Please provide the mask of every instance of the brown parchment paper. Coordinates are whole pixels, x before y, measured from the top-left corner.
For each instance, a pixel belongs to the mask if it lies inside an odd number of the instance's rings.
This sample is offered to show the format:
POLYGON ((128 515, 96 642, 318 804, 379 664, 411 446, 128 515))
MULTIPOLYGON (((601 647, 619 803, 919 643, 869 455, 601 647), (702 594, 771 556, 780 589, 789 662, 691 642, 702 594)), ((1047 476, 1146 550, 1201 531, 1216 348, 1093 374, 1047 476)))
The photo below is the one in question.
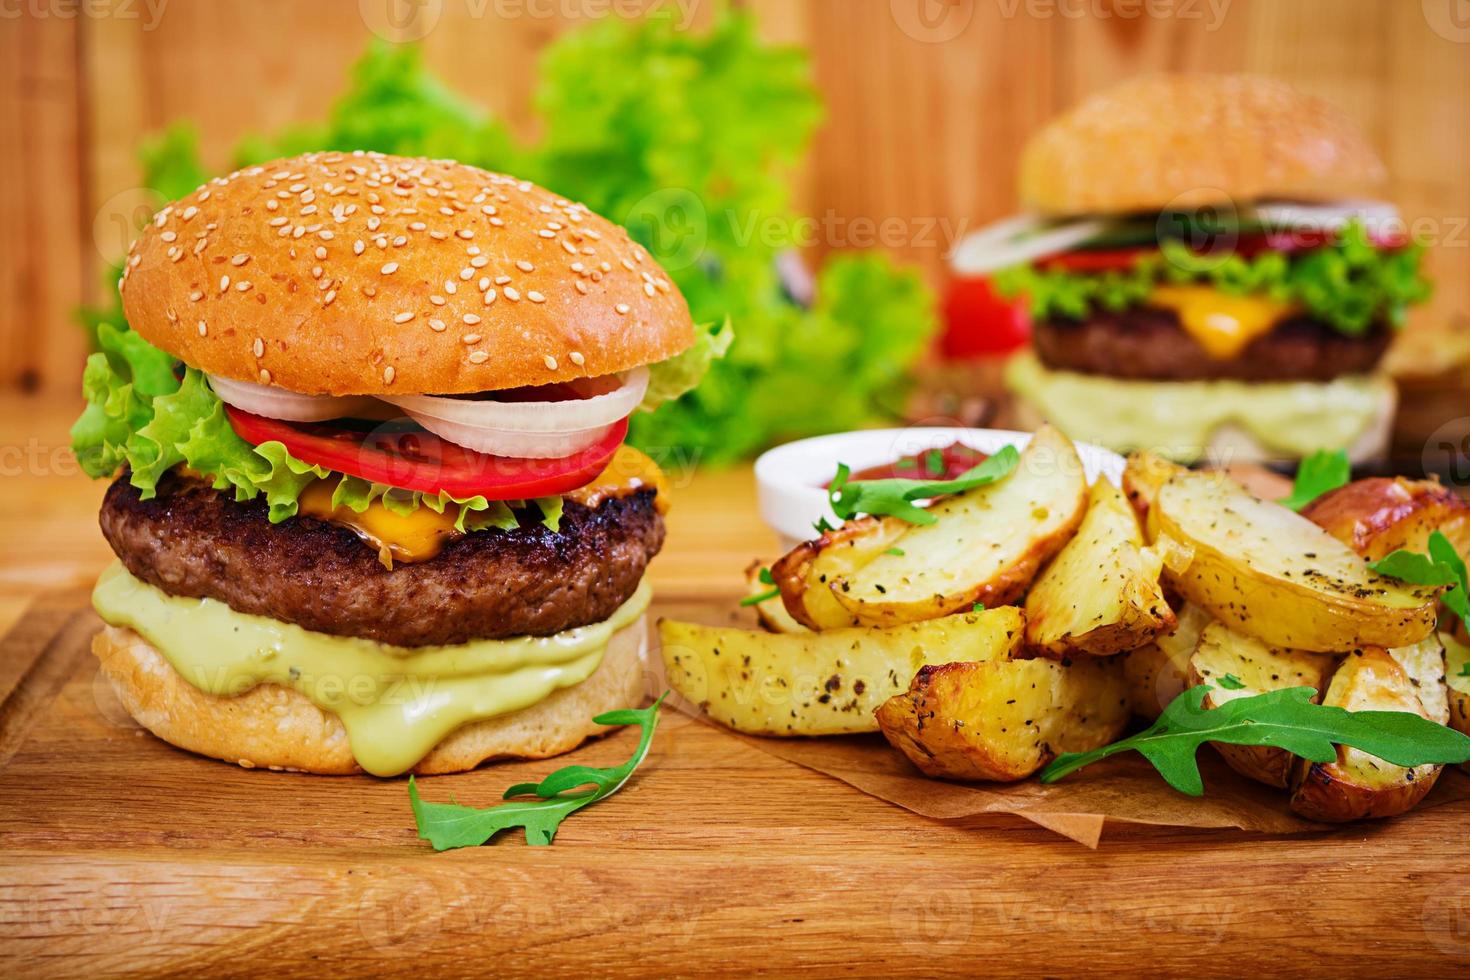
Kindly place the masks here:
MULTIPOLYGON (((930 818, 956 821, 991 814, 1013 814, 1092 848, 1097 848, 1107 821, 1183 828, 1228 829, 1267 834, 1295 834, 1331 830, 1335 825, 1306 821, 1289 811, 1286 793, 1241 777, 1223 763, 1208 745, 1201 748, 1198 756, 1206 793, 1199 799, 1176 792, 1143 759, 1130 755, 1115 756, 1048 786, 1033 779, 1014 784, 961 784, 927 778, 877 734, 806 739, 785 739, 735 736, 760 750, 844 782, 872 796, 930 818)), ((1420 808, 1470 800, 1470 776, 1448 766, 1420 808)), ((1413 819, 1412 812, 1397 819, 1413 819)))

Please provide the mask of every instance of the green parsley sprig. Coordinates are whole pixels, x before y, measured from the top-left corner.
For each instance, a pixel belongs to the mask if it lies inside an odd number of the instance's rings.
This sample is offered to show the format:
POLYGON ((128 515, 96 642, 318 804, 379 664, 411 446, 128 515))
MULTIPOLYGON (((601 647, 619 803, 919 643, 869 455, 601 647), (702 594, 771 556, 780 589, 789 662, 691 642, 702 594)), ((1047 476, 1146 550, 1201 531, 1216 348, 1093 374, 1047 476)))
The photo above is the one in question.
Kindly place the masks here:
POLYGON ((951 480, 919 480, 896 478, 856 481, 849 481, 851 470, 846 464, 839 463, 836 476, 828 488, 833 512, 845 521, 861 514, 896 517, 913 524, 934 524, 937 519, 922 508, 917 506, 914 501, 962 492, 995 482, 1009 475, 1019 463, 1019 453, 1014 446, 1007 445, 958 477, 951 480))
POLYGON ((1441 600, 1450 611, 1459 617, 1470 631, 1470 584, 1465 561, 1457 552, 1452 542, 1439 530, 1429 536, 1427 555, 1400 549, 1375 562, 1370 563, 1370 568, 1380 574, 1417 585, 1430 586, 1449 586, 1448 590, 1441 594, 1441 600))
POLYGON ((1313 762, 1324 763, 1337 759, 1336 745, 1349 745, 1398 766, 1459 763, 1470 760, 1470 737, 1410 712, 1386 711, 1353 711, 1313 703, 1314 691, 1311 687, 1294 687, 1236 699, 1209 710, 1202 706, 1210 685, 1194 686, 1175 698, 1151 727, 1130 737, 1090 752, 1061 754, 1043 770, 1041 782, 1053 783, 1088 765, 1123 752, 1138 751, 1174 789, 1191 796, 1203 796, 1204 788, 1195 755, 1204 742, 1276 747, 1313 762))
POLYGON ((740 606, 745 607, 757 605, 781 595, 779 588, 775 587, 775 582, 771 570, 767 567, 761 567, 759 574, 759 582, 772 587, 767 590, 747 597, 740 601, 740 606))
POLYGON ((660 706, 668 692, 644 709, 623 709, 598 715, 592 720, 599 725, 613 726, 637 724, 642 728, 639 742, 630 760, 618 766, 600 769, 576 764, 557 770, 538 783, 516 784, 505 791, 503 799, 513 801, 482 809, 450 803, 425 802, 419 797, 413 777, 409 777, 409 798, 420 837, 429 841, 436 851, 484 844, 502 830, 523 826, 528 846, 550 846, 562 821, 581 808, 607 798, 623 786, 646 757, 657 723, 660 706))
POLYGON ((1298 512, 1322 495, 1347 484, 1351 477, 1351 468, 1347 452, 1340 450, 1320 450, 1309 455, 1301 462, 1296 475, 1292 493, 1279 501, 1281 505, 1298 512))

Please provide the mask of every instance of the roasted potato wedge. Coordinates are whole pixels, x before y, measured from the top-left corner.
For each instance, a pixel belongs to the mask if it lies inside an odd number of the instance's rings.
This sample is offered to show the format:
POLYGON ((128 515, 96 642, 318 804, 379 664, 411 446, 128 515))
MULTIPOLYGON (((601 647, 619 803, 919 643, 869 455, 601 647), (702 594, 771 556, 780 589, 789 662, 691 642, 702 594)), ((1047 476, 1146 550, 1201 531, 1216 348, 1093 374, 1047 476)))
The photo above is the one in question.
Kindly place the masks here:
POLYGON ((1206 611, 1186 602, 1177 613, 1177 624, 1173 630, 1124 655, 1124 676, 1129 688, 1129 700, 1133 713, 1150 721, 1157 719, 1164 709, 1189 685, 1189 662, 1195 651, 1202 630, 1214 620, 1206 611))
POLYGON ((1358 480, 1324 494, 1303 509, 1301 513, 1368 560, 1378 560, 1399 549, 1425 553, 1430 533, 1440 530, 1456 545, 1461 554, 1470 553, 1470 502, 1435 480, 1410 480, 1402 478, 1373 478, 1358 480))
POLYGON ((1141 451, 1132 453, 1127 457, 1122 479, 1122 489, 1140 522, 1146 524, 1149 509, 1159 490, 1170 477, 1185 468, 1149 452, 1141 451))
POLYGON ((1020 660, 997 658, 982 662, 958 662, 920 668, 907 692, 889 699, 878 709, 877 719, 885 737, 927 775, 939 778, 1008 782, 1028 778, 1061 752, 1090 750, 1112 742, 1121 734, 1130 716, 1120 660, 1080 658, 1065 663, 1043 658, 1020 660))
MULTIPOLYGON (((1320 701, 1327 678, 1337 662, 1333 656, 1269 647, 1260 641, 1233 631, 1216 621, 1204 629, 1189 664, 1189 685, 1209 684, 1212 688, 1205 698, 1204 707, 1213 708, 1232 700, 1291 687, 1311 687, 1318 693, 1314 700, 1320 701), (1244 685, 1237 689, 1227 688, 1221 680, 1229 675, 1244 685)), ((1287 789, 1296 758, 1282 748, 1212 743, 1230 767, 1244 776, 1278 788, 1287 789)))
POLYGON ((776 634, 663 620, 659 624, 664 664, 670 685, 687 699, 701 706, 713 719, 737 731, 765 735, 829 735, 879 730, 873 711, 888 698, 903 691, 921 666, 958 660, 980 661, 1011 656, 1024 642, 1024 615, 1018 607, 1004 607, 887 629, 852 628, 800 634, 776 634))
POLYGON ((1237 631, 1256 637, 1270 646, 1315 652, 1338 652, 1364 645, 1391 647, 1414 645, 1434 631, 1437 590, 1408 585, 1373 573, 1357 553, 1307 519, 1279 505, 1257 499, 1233 481, 1217 474, 1182 470, 1163 484, 1149 513, 1151 539, 1171 538, 1189 552, 1188 563, 1165 564, 1164 578, 1185 597, 1237 631))
MULTIPOLYGON (((1307 819, 1334 822, 1394 816, 1406 812, 1423 799, 1436 782, 1441 766, 1398 767, 1352 747, 1339 746, 1337 760, 1326 764, 1297 759, 1293 766, 1290 808, 1307 819)), ((1443 687, 1443 656, 1436 637, 1404 650, 1389 651, 1370 646, 1350 653, 1338 667, 1322 701, 1351 711, 1388 710, 1415 712, 1433 721, 1444 696, 1433 691, 1443 687)))
POLYGON ((782 601, 793 620, 812 630, 836 629, 860 625, 858 619, 838 603, 828 586, 831 582, 851 576, 889 549, 910 529, 910 525, 896 518, 863 517, 846 523, 794 548, 772 566, 772 576, 781 592, 782 601))
POLYGON ((903 554, 880 553, 862 567, 828 582, 836 599, 860 624, 886 626, 941 617, 983 603, 987 608, 1005 605, 1020 597, 1041 568, 1071 537, 1082 520, 1087 505, 1087 485, 1081 462, 1071 441, 1052 426, 1042 426, 1027 445, 1014 472, 998 482, 940 500, 929 509, 938 522, 913 526, 896 543, 903 554))
MULTIPOLYGON (((809 629, 796 621, 785 607, 782 597, 779 593, 774 596, 752 604, 752 606, 762 626, 767 630, 774 633, 808 633, 809 629)), ((752 598, 766 595, 772 588, 760 579, 760 572, 765 566, 758 559, 746 568, 747 597, 752 598)))
MULTIPOLYGON (((1451 633, 1440 633, 1440 639, 1445 649, 1446 683, 1448 690, 1449 725, 1464 734, 1470 735, 1470 646, 1451 633)), ((1470 773, 1470 763, 1464 763, 1460 767, 1470 773)))
POLYGON ((1160 587, 1161 559, 1152 551, 1143 547, 1141 526, 1119 487, 1102 478, 1091 487, 1087 512, 1078 530, 1034 582, 1025 600, 1027 645, 1060 657, 1069 654, 1111 655, 1136 648, 1173 629, 1177 621, 1160 587))

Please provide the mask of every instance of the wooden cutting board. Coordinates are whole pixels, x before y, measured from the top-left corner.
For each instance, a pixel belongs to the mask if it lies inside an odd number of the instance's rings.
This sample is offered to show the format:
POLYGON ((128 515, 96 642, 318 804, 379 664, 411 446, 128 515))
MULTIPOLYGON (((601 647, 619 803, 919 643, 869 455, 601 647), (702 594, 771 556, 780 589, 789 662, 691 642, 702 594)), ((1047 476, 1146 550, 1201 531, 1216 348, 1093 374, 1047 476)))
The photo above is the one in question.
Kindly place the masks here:
MULTIPOLYGON (((1443 976, 1470 971, 1470 876, 1464 872, 1465 811, 1456 805, 1310 837, 1272 838, 1225 832, 1111 828, 1095 852, 1008 816, 950 824, 917 817, 677 713, 665 713, 650 759, 622 794, 571 817, 551 848, 529 848, 514 834, 486 847, 436 854, 415 836, 403 781, 248 771, 180 752, 139 731, 115 703, 85 645, 97 624, 79 591, 48 595, 19 620, 0 653, 0 975, 190 974, 454 973, 791 974, 1159 973, 1338 972, 1443 976)), ((561 763, 539 762, 423 781, 426 798, 489 805, 508 784, 543 774, 561 763)), ((603 766, 627 757, 636 736, 625 731, 580 750, 576 760, 603 766)), ((728 595, 711 602, 664 602, 655 611, 718 622, 733 605, 728 595)))

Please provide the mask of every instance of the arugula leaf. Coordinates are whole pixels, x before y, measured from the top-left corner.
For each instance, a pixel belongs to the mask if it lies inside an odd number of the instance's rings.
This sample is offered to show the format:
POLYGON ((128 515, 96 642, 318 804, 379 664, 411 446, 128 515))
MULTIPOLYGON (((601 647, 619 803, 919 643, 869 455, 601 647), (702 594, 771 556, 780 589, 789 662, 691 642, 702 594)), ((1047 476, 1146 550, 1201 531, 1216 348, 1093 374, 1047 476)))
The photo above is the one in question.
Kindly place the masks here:
POLYGON ((1281 505, 1298 512, 1322 495, 1347 484, 1352 476, 1347 452, 1340 450, 1319 450, 1306 457, 1301 463, 1296 475, 1292 493, 1279 501, 1281 505))
POLYGON ((1203 796, 1203 782, 1197 766, 1196 751, 1206 742, 1277 747, 1310 761, 1324 763, 1337 759, 1336 744, 1349 745, 1398 766, 1470 761, 1470 737, 1406 711, 1353 711, 1313 703, 1314 691, 1311 687, 1296 687, 1235 699, 1210 710, 1202 707, 1210 685, 1193 686, 1173 700, 1154 724, 1140 733, 1090 752, 1061 754, 1041 772, 1042 783, 1053 783, 1088 765, 1125 751, 1136 751, 1145 757, 1174 789, 1191 796, 1203 796))
POLYGON ((780 589, 776 588, 773 576, 768 567, 762 567, 757 578, 761 583, 774 587, 764 592, 749 596, 741 600, 740 606, 744 607, 757 605, 780 595, 780 589))
POLYGON ((906 553, 902 548, 895 546, 885 550, 885 554, 887 554, 899 557, 904 557, 906 553))
POLYGON ((1218 679, 1220 687, 1229 690, 1241 690, 1247 686, 1237 677, 1231 673, 1227 673, 1218 679))
POLYGON ((849 481, 851 469, 845 464, 839 463, 837 473, 829 488, 832 511, 845 521, 859 514, 896 517, 914 524, 933 524, 937 519, 922 508, 915 505, 913 501, 962 492, 995 482, 1009 475, 1019 462, 1019 453, 1014 446, 1007 445, 967 472, 952 480, 932 481, 892 478, 862 481, 849 481))
POLYGON ((523 827, 528 846, 551 845, 562 821, 578 810, 618 792, 646 757, 657 723, 660 707, 668 692, 644 709, 623 709, 595 716, 594 723, 610 726, 637 724, 641 726, 640 740, 630 760, 618 766, 600 769, 577 764, 559 769, 537 783, 513 784, 501 797, 512 802, 481 809, 450 803, 425 802, 419 796, 414 778, 410 777, 408 791, 419 837, 429 841, 436 851, 484 844, 502 830, 523 827), (517 797, 536 797, 532 799, 513 799, 517 797))
POLYGON ((1441 531, 1434 531, 1428 538, 1428 555, 1400 549, 1369 565, 1372 571, 1416 585, 1451 587, 1439 597, 1446 607, 1460 618, 1470 630, 1470 588, 1465 561, 1457 552, 1452 542, 1441 531))

